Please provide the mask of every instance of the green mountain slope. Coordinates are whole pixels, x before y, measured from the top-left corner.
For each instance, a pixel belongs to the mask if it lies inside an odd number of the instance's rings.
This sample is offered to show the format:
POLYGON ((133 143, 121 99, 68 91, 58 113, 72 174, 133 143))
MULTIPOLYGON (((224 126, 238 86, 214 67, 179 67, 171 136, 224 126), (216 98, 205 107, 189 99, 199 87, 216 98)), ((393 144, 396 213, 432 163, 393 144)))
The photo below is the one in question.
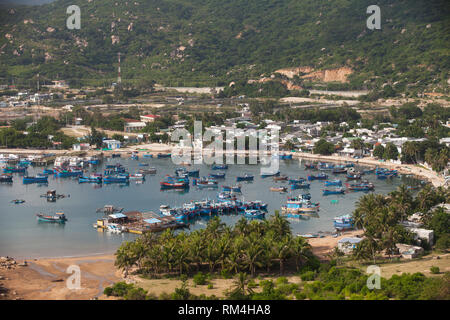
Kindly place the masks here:
POLYGON ((0 14, 0 75, 4 81, 15 79, 34 79, 37 73, 44 79, 68 79, 75 82, 81 79, 98 79, 110 83, 116 76, 118 51, 122 53, 122 79, 127 80, 152 79, 162 83, 174 85, 219 85, 240 79, 259 78, 262 73, 269 74, 280 68, 310 66, 319 69, 350 67, 354 71, 350 78, 350 86, 355 88, 370 87, 387 82, 394 83, 397 89, 403 90, 410 86, 423 89, 427 86, 444 87, 449 76, 450 54, 450 15, 447 0, 376 0, 381 9, 382 29, 371 31, 366 28, 366 8, 375 2, 371 0, 177 0, 89 0, 60 0, 38 7, 20 7, 12 10, 3 10, 0 14), (66 7, 75 3, 81 7, 81 30, 66 29, 66 7))

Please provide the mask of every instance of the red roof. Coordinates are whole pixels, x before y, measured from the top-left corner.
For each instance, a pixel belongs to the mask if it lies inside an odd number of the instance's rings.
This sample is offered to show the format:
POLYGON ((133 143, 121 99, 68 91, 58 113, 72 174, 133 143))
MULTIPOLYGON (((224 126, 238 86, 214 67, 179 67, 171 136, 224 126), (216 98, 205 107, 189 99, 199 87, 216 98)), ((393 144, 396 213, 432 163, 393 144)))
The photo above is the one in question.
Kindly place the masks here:
POLYGON ((143 117, 154 118, 161 117, 158 115, 154 115, 148 114, 150 115, 143 115, 143 117))

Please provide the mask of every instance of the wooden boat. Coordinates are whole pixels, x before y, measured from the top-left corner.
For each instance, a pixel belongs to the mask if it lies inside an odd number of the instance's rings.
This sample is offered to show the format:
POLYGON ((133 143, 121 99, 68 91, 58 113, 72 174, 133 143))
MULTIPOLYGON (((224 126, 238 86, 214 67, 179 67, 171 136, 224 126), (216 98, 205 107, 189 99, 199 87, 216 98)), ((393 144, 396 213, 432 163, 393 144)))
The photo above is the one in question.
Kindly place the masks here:
POLYGON ((365 183, 353 184, 349 184, 347 183, 346 185, 348 190, 353 191, 369 191, 374 190, 374 185, 371 183, 365 183))
POLYGON ((352 216, 348 215, 343 215, 341 216, 335 217, 333 222, 334 226, 337 230, 341 230, 352 229, 354 228, 354 221, 352 216))
POLYGON ((65 223, 67 220, 66 215, 65 217, 64 213, 57 213, 53 216, 50 216, 40 213, 36 215, 39 222, 59 223, 65 223))
POLYGON ((282 160, 291 160, 292 158, 292 154, 281 154, 280 156, 279 154, 279 159, 282 160))
POLYGON ((252 181, 254 180, 254 176, 249 174, 244 174, 246 175, 236 177, 236 181, 238 182, 243 181, 252 181))
POLYGON ((208 176, 215 179, 225 179, 225 173, 212 173, 208 176))
POLYGON ((347 176, 346 176, 348 180, 357 180, 361 179, 361 174, 357 173, 353 174, 347 173, 347 176))
POLYGON ((158 160, 160 158, 169 158, 171 157, 171 153, 166 154, 158 153, 157 156, 158 160))
POLYGON ((291 190, 302 189, 309 189, 310 187, 310 183, 307 183, 305 180, 304 182, 298 183, 294 183, 290 184, 291 190))
POLYGON ((21 204, 25 202, 25 200, 21 199, 17 199, 10 201, 15 204, 21 204))
POLYGON ((132 180, 145 180, 145 175, 141 173, 136 173, 132 175, 130 175, 129 179, 132 180))
POLYGON ((334 168, 332 171, 333 174, 345 174, 347 173, 347 169, 345 168, 334 168))
POLYGON ((146 174, 156 174, 157 170, 155 169, 157 168, 151 167, 147 169, 141 169, 140 168, 139 173, 146 174))
POLYGON ((307 178, 309 181, 318 180, 324 180, 328 179, 328 175, 326 174, 321 173, 317 175, 308 175, 307 178))
POLYGON ((198 187, 201 188, 218 188, 218 182, 215 180, 211 178, 206 178, 204 177, 200 179, 193 179, 193 185, 198 187))
POLYGON ((26 169, 26 167, 14 166, 16 167, 7 167, 3 168, 3 172, 6 173, 25 173, 26 169))
POLYGON ((151 154, 145 154, 144 153, 143 158, 153 158, 153 155, 151 154))
POLYGON ((178 177, 166 176, 163 181, 160 182, 161 189, 184 189, 189 188, 189 179, 186 177, 178 177))
POLYGON ((287 192, 287 187, 270 187, 270 189, 268 190, 275 192, 287 192))
POLYGON ((115 175, 110 175, 106 176, 103 178, 103 182, 107 184, 110 183, 128 183, 129 181, 129 175, 127 174, 113 174, 115 175))
POLYGON ((82 176, 78 178, 78 182, 81 183, 102 183, 103 179, 103 176, 100 174, 93 174, 89 176, 82 176))
POLYGON ((305 169, 317 169, 317 165, 312 163, 306 163, 305 165, 305 169))
POLYGON ((265 212, 253 209, 248 209, 244 211, 244 215, 246 218, 259 219, 263 219, 265 216, 265 212))

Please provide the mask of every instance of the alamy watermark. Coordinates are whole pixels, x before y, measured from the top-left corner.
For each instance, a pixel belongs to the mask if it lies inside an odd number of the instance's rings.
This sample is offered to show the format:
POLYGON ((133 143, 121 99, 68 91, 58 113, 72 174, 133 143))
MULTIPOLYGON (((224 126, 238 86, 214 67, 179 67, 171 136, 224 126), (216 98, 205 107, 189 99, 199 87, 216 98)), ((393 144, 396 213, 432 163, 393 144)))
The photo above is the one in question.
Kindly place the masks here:
POLYGON ((69 30, 73 30, 75 29, 79 30, 81 27, 81 11, 79 6, 75 5, 70 5, 72 6, 67 7, 66 13, 71 15, 67 18, 66 23, 66 25, 69 30))
POLYGON ((225 159, 226 164, 245 164, 248 157, 248 164, 257 164, 259 159, 260 163, 268 166, 261 166, 261 174, 273 174, 278 172, 279 168, 279 130, 272 128, 269 131, 265 129, 251 129, 247 130, 231 128, 224 129, 220 128, 207 128, 203 134, 202 121, 194 121, 194 134, 192 136, 187 129, 176 129, 171 135, 171 142, 179 142, 178 146, 172 150, 172 161, 176 164, 223 164, 225 159), (210 143, 204 147, 204 142, 210 143), (225 141, 224 138, 223 131, 225 131, 225 141))
POLYGON ((368 18, 366 22, 367 28, 371 30, 377 29, 378 30, 382 29, 381 28, 381 10, 379 6, 375 5, 371 5, 367 8, 366 13, 372 15, 368 17, 368 18))
POLYGON ((67 268, 66 273, 71 274, 67 279, 66 282, 66 287, 71 290, 77 290, 81 289, 81 271, 79 266, 77 265, 71 265, 67 268))
POLYGON ((371 265, 367 267, 367 271, 365 271, 369 274, 371 274, 368 278, 366 284, 368 289, 372 290, 375 289, 381 289, 381 270, 379 266, 375 265, 371 265))

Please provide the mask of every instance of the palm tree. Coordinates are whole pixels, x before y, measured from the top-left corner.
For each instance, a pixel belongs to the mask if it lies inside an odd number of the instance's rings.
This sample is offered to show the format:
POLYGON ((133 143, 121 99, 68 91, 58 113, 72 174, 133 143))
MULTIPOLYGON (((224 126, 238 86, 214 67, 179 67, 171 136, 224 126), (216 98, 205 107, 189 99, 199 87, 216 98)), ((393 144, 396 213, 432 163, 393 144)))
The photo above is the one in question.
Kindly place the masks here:
POLYGON ((276 209, 275 214, 269 222, 269 223, 271 227, 274 231, 276 237, 279 238, 286 236, 284 235, 289 235, 291 234, 290 225, 289 221, 285 218, 281 216, 278 210, 277 211, 276 209))
POLYGON ((251 275, 251 277, 254 277, 256 269, 256 267, 261 265, 260 262, 260 258, 262 254, 264 251, 264 249, 258 240, 251 236, 247 243, 247 247, 244 253, 244 261, 248 267, 250 271, 251 275))
POLYGON ((284 262, 291 256, 292 252, 291 248, 290 243, 291 240, 289 236, 286 236, 274 243, 274 248, 273 246, 274 254, 274 255, 279 262, 280 268, 280 274, 282 275, 284 272, 284 262))
POLYGON ((206 245, 206 241, 204 239, 203 234, 201 231, 197 230, 192 233, 191 234, 189 238, 190 258, 192 262, 196 263, 197 269, 197 271, 200 271, 200 266, 203 261, 204 254, 206 245))
POLYGON ((311 246, 305 238, 298 236, 291 240, 291 246, 292 252, 295 258, 296 266, 296 270, 299 271, 299 263, 301 260, 305 260, 309 258, 311 255, 311 246))
POLYGON ((115 254, 116 258, 115 261, 115 266, 116 266, 120 269, 124 269, 125 277, 128 275, 128 270, 136 263, 137 259, 137 257, 133 251, 134 243, 135 242, 125 242, 125 243, 121 245, 115 254))
POLYGON ((249 281, 247 278, 247 274, 245 273, 239 273, 238 276, 233 283, 234 283, 234 287, 232 291, 232 295, 240 297, 244 297, 248 295, 253 294, 253 290, 247 286, 249 281))

